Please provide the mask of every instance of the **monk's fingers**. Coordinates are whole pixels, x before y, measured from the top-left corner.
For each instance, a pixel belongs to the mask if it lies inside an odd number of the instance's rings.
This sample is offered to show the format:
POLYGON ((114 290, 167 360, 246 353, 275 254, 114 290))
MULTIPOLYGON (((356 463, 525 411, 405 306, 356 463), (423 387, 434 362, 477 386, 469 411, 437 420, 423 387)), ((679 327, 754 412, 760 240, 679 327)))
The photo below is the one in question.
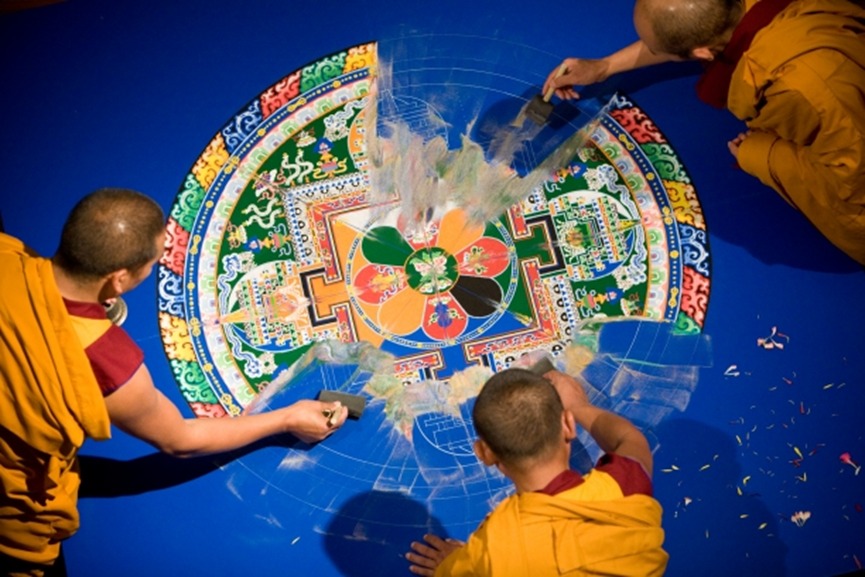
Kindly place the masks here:
MULTIPOLYGON (((405 554, 405 558, 412 564, 411 567, 415 567, 419 569, 429 569, 433 571, 439 564, 437 560, 429 556, 419 552, 414 553, 410 552, 405 554)), ((417 543, 412 543, 412 549, 416 549, 417 543)))
POLYGON ((412 557, 412 561, 416 560, 420 563, 425 565, 434 567, 441 552, 435 548, 431 547, 419 542, 411 542, 411 548, 414 553, 409 553, 412 557))
POLYGON ((558 88, 555 92, 556 96, 563 100, 572 100, 579 99, 579 93, 572 87, 566 86, 558 88))
POLYGON ((433 569, 422 567, 414 564, 410 565, 409 569, 411 573, 418 575, 426 576, 430 577, 434 576, 435 570, 433 569))
POLYGON ((448 542, 444 539, 432 534, 425 534, 424 537, 424 541, 439 552, 447 548, 448 542))

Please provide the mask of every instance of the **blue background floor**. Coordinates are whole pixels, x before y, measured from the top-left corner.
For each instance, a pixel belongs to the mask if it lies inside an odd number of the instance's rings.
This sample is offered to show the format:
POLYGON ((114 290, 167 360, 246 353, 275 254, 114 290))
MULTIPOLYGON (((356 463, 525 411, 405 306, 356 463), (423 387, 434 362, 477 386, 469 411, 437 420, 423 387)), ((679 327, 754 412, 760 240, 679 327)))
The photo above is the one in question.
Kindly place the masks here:
MULTIPOLYGON (((5 114, 0 140, 0 205, 6 229, 44 254, 53 253, 66 212, 84 193, 106 185, 133 187, 154 196, 167 211, 185 175, 213 134, 242 106, 281 77, 322 56, 372 39, 410 48, 396 55, 409 86, 466 106, 455 115, 476 114, 473 98, 496 90, 492 70, 530 91, 565 56, 599 57, 635 39, 628 2, 575 2, 556 4, 445 0, 435 3, 349 2, 141 2, 73 0, 61 4, 0 16, 0 83, 5 114)), ((827 242, 773 192, 734 168, 725 143, 742 129, 737 120, 698 102, 693 94, 696 66, 680 65, 633 73, 610 81, 605 88, 624 90, 649 114, 676 149, 695 184, 708 224, 713 265, 711 296, 705 330, 714 344, 714 367, 704 370, 688 410, 660 427, 655 469, 656 494, 664 507, 671 575, 833 575, 856 569, 865 558, 865 477, 838 459, 845 452, 865 464, 861 419, 865 398, 864 271, 827 242), (785 349, 765 350, 756 345, 775 327, 790 338, 785 349), (811 518, 800 528, 789 520, 796 511, 810 511, 811 518)), ((334 545, 301 508, 288 525, 268 526, 265 514, 230 493, 226 470, 214 469, 210 460, 173 461, 117 431, 110 442, 85 444, 90 483, 81 501, 82 529, 65 547, 72 577, 112 575, 404 575, 398 555, 421 535, 406 531, 404 547, 370 541, 334 545)), ((155 284, 152 278, 127 297, 131 312, 126 328, 143 347, 158 387, 190 415, 165 361, 157 326, 155 284)), ((408 519, 415 503, 390 502, 380 495, 358 495, 359 507, 390 507, 408 519)))

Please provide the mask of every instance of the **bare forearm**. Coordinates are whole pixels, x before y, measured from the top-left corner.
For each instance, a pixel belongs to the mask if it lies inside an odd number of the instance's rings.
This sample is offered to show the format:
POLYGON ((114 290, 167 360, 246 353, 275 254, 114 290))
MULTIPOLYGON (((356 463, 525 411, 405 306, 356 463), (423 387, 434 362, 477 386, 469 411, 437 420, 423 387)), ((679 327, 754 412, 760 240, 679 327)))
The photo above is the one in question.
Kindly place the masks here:
POLYGON ((342 425, 347 417, 347 409, 337 402, 331 403, 309 400, 300 400, 287 407, 254 415, 245 415, 233 418, 185 419, 168 398, 155 388, 146 366, 142 365, 126 384, 106 398, 106 407, 113 424, 122 430, 149 443, 161 451, 180 457, 197 456, 234 450, 274 435, 289 433, 306 443, 314 443, 327 437, 342 425))
POLYGON ((645 45, 642 41, 639 40, 602 59, 607 64, 606 77, 623 72, 666 62, 673 60, 672 56, 668 55, 652 53, 645 45))
POLYGON ((591 405, 586 405, 572 411, 578 424, 588 431, 591 436, 606 454, 618 454, 636 459, 642 463, 650 476, 652 471, 652 463, 651 452, 648 442, 642 432, 628 420, 616 414, 591 405))
POLYGON ((231 418, 197 418, 185 419, 179 435, 160 449, 176 457, 192 457, 225 452, 238 449, 265 438, 289 432, 286 427, 285 418, 276 413, 269 412, 261 414, 231 418))
POLYGON ((626 419, 613 413, 592 405, 589 400, 583 384, 577 379, 557 371, 550 371, 544 375, 555 387, 562 401, 564 409, 572 414, 577 425, 586 430, 605 453, 612 453, 631 458, 641 463, 651 477, 653 460, 649 443, 639 429, 626 419))
POLYGON ((167 443, 158 445, 160 449, 176 456, 196 456, 233 450, 274 435, 290 434, 303 442, 311 444, 322 440, 341 427, 348 415, 348 409, 338 402, 328 403, 310 400, 300 400, 287 407, 263 413, 232 418, 202 419, 185 419, 176 434, 167 436, 167 443))
POLYGON ((638 430, 627 420, 610 412, 591 405, 587 405, 572 411, 578 424, 585 429, 605 452, 613 452, 621 446, 622 440, 632 429, 639 434, 638 430))
POLYGON ((604 81, 613 75, 630 70, 672 60, 673 56, 655 54, 650 51, 642 41, 638 41, 603 58, 597 59, 567 58, 549 74, 543 88, 545 94, 552 88, 560 98, 567 99, 580 98, 575 87, 588 85, 604 81))

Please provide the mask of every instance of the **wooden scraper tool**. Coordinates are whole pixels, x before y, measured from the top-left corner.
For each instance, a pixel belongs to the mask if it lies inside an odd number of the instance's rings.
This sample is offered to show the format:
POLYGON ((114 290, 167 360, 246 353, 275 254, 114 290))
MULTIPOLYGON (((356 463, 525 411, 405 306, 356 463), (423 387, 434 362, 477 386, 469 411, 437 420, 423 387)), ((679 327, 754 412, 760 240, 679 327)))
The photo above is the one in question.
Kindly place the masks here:
MULTIPOLYGON (((365 397, 361 396, 329 390, 323 390, 319 393, 318 400, 322 402, 333 402, 338 401, 344 406, 348 408, 348 418, 359 419, 363 413, 366 403, 365 397)), ((332 415, 324 415, 329 417, 332 415)))

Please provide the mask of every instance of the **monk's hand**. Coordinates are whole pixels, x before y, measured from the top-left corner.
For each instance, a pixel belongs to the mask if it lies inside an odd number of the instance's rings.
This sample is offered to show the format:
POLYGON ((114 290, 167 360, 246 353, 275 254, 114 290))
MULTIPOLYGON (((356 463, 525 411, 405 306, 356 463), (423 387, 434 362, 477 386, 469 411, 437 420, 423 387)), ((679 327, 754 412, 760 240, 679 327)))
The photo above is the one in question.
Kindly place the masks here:
POLYGON ((591 405, 586 392, 581 382, 571 376, 558 371, 550 371, 543 376, 553 384, 558 393, 564 408, 576 415, 580 409, 591 405))
POLYGON ((301 400, 281 410, 285 416, 285 428, 287 432, 292 434, 305 443, 311 444, 323 440, 343 425, 348 416, 348 409, 339 402, 324 402, 312 400, 301 400))
POLYGON ((409 568, 412 573, 424 576, 433 576, 437 567, 449 554, 463 546, 463 542, 453 539, 443 539, 434 535, 428 534, 424 536, 425 543, 415 542, 410 543, 412 551, 406 554, 406 558, 411 564, 409 568))
POLYGON ((579 95, 574 86, 584 86, 603 81, 608 75, 608 64, 606 60, 600 59, 567 58, 549 73, 541 93, 546 94, 552 87, 558 97, 565 100, 578 99, 579 95))
POLYGON ((743 133, 739 133, 736 137, 727 143, 729 151, 737 161, 738 159, 739 150, 742 144, 750 135, 751 131, 750 130, 743 133))

